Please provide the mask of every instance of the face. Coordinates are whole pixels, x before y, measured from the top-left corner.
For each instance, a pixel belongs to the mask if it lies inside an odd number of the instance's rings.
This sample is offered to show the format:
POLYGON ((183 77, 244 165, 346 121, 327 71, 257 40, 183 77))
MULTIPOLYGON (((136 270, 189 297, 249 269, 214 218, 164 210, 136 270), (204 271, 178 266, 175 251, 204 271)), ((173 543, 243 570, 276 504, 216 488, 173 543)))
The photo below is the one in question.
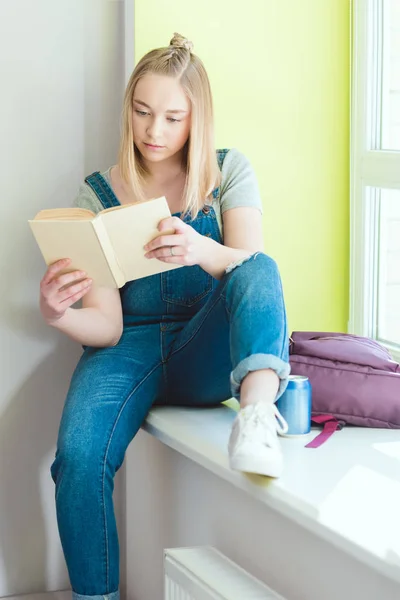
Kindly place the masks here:
POLYGON ((171 77, 152 74, 149 74, 140 79, 136 86, 133 101, 133 126, 134 142, 144 159, 153 162, 160 162, 180 153, 189 137, 191 117, 191 104, 177 79, 171 77))

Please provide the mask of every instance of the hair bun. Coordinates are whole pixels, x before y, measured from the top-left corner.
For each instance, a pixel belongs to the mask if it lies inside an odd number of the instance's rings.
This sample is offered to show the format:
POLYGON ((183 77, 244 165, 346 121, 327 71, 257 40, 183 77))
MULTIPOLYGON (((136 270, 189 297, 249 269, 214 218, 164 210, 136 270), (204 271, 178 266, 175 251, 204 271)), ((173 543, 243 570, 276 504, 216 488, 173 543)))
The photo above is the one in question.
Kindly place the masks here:
POLYGON ((183 48, 192 52, 194 46, 193 43, 186 38, 181 35, 177 33, 174 33, 174 35, 170 42, 170 46, 174 47, 175 48, 183 48))

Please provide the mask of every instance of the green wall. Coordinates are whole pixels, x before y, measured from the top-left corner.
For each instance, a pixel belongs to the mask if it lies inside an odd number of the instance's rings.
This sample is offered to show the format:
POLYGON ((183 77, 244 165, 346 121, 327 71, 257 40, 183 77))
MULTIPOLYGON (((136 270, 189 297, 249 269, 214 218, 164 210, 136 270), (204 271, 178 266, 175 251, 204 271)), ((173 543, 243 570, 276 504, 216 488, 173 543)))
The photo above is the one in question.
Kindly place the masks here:
POLYGON ((283 279, 290 329, 346 330, 348 317, 349 209, 349 79, 350 57, 349 30, 350 11, 349 0, 246 0, 135 0, 135 61, 151 48, 168 44, 175 30, 194 41, 194 50, 203 60, 210 76, 216 113, 216 147, 236 147, 248 156, 256 170, 263 200, 266 252, 278 261, 283 279))

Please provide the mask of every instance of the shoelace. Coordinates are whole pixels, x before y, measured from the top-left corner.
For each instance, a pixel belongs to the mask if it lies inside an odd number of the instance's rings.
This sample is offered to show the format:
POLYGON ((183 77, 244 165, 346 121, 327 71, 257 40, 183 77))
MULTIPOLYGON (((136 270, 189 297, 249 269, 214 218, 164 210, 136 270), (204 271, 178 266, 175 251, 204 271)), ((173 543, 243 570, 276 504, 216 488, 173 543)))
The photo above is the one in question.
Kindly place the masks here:
POLYGON ((276 433, 286 433, 288 429, 287 423, 275 405, 261 405, 256 405, 252 411, 243 411, 243 418, 245 426, 243 427, 242 434, 245 437, 254 440, 255 437, 259 437, 261 441, 265 442, 269 445, 272 436, 273 441, 276 437, 276 433))
POLYGON ((277 425, 278 423, 277 429, 278 433, 283 434, 287 433, 288 429, 288 424, 277 408, 275 404, 274 405, 274 410, 275 416, 277 420, 277 425))

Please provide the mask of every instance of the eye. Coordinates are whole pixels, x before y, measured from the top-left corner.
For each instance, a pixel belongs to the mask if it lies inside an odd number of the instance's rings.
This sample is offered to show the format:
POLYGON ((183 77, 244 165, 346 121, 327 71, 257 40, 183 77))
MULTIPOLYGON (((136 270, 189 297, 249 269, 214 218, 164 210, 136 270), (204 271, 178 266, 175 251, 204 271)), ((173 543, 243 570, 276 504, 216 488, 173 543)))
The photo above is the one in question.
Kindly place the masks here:
POLYGON ((171 123, 180 122, 180 120, 170 117, 168 119, 171 123))
POLYGON ((148 112, 147 114, 147 112, 136 109, 135 112, 140 116, 145 116, 149 114, 148 112))

